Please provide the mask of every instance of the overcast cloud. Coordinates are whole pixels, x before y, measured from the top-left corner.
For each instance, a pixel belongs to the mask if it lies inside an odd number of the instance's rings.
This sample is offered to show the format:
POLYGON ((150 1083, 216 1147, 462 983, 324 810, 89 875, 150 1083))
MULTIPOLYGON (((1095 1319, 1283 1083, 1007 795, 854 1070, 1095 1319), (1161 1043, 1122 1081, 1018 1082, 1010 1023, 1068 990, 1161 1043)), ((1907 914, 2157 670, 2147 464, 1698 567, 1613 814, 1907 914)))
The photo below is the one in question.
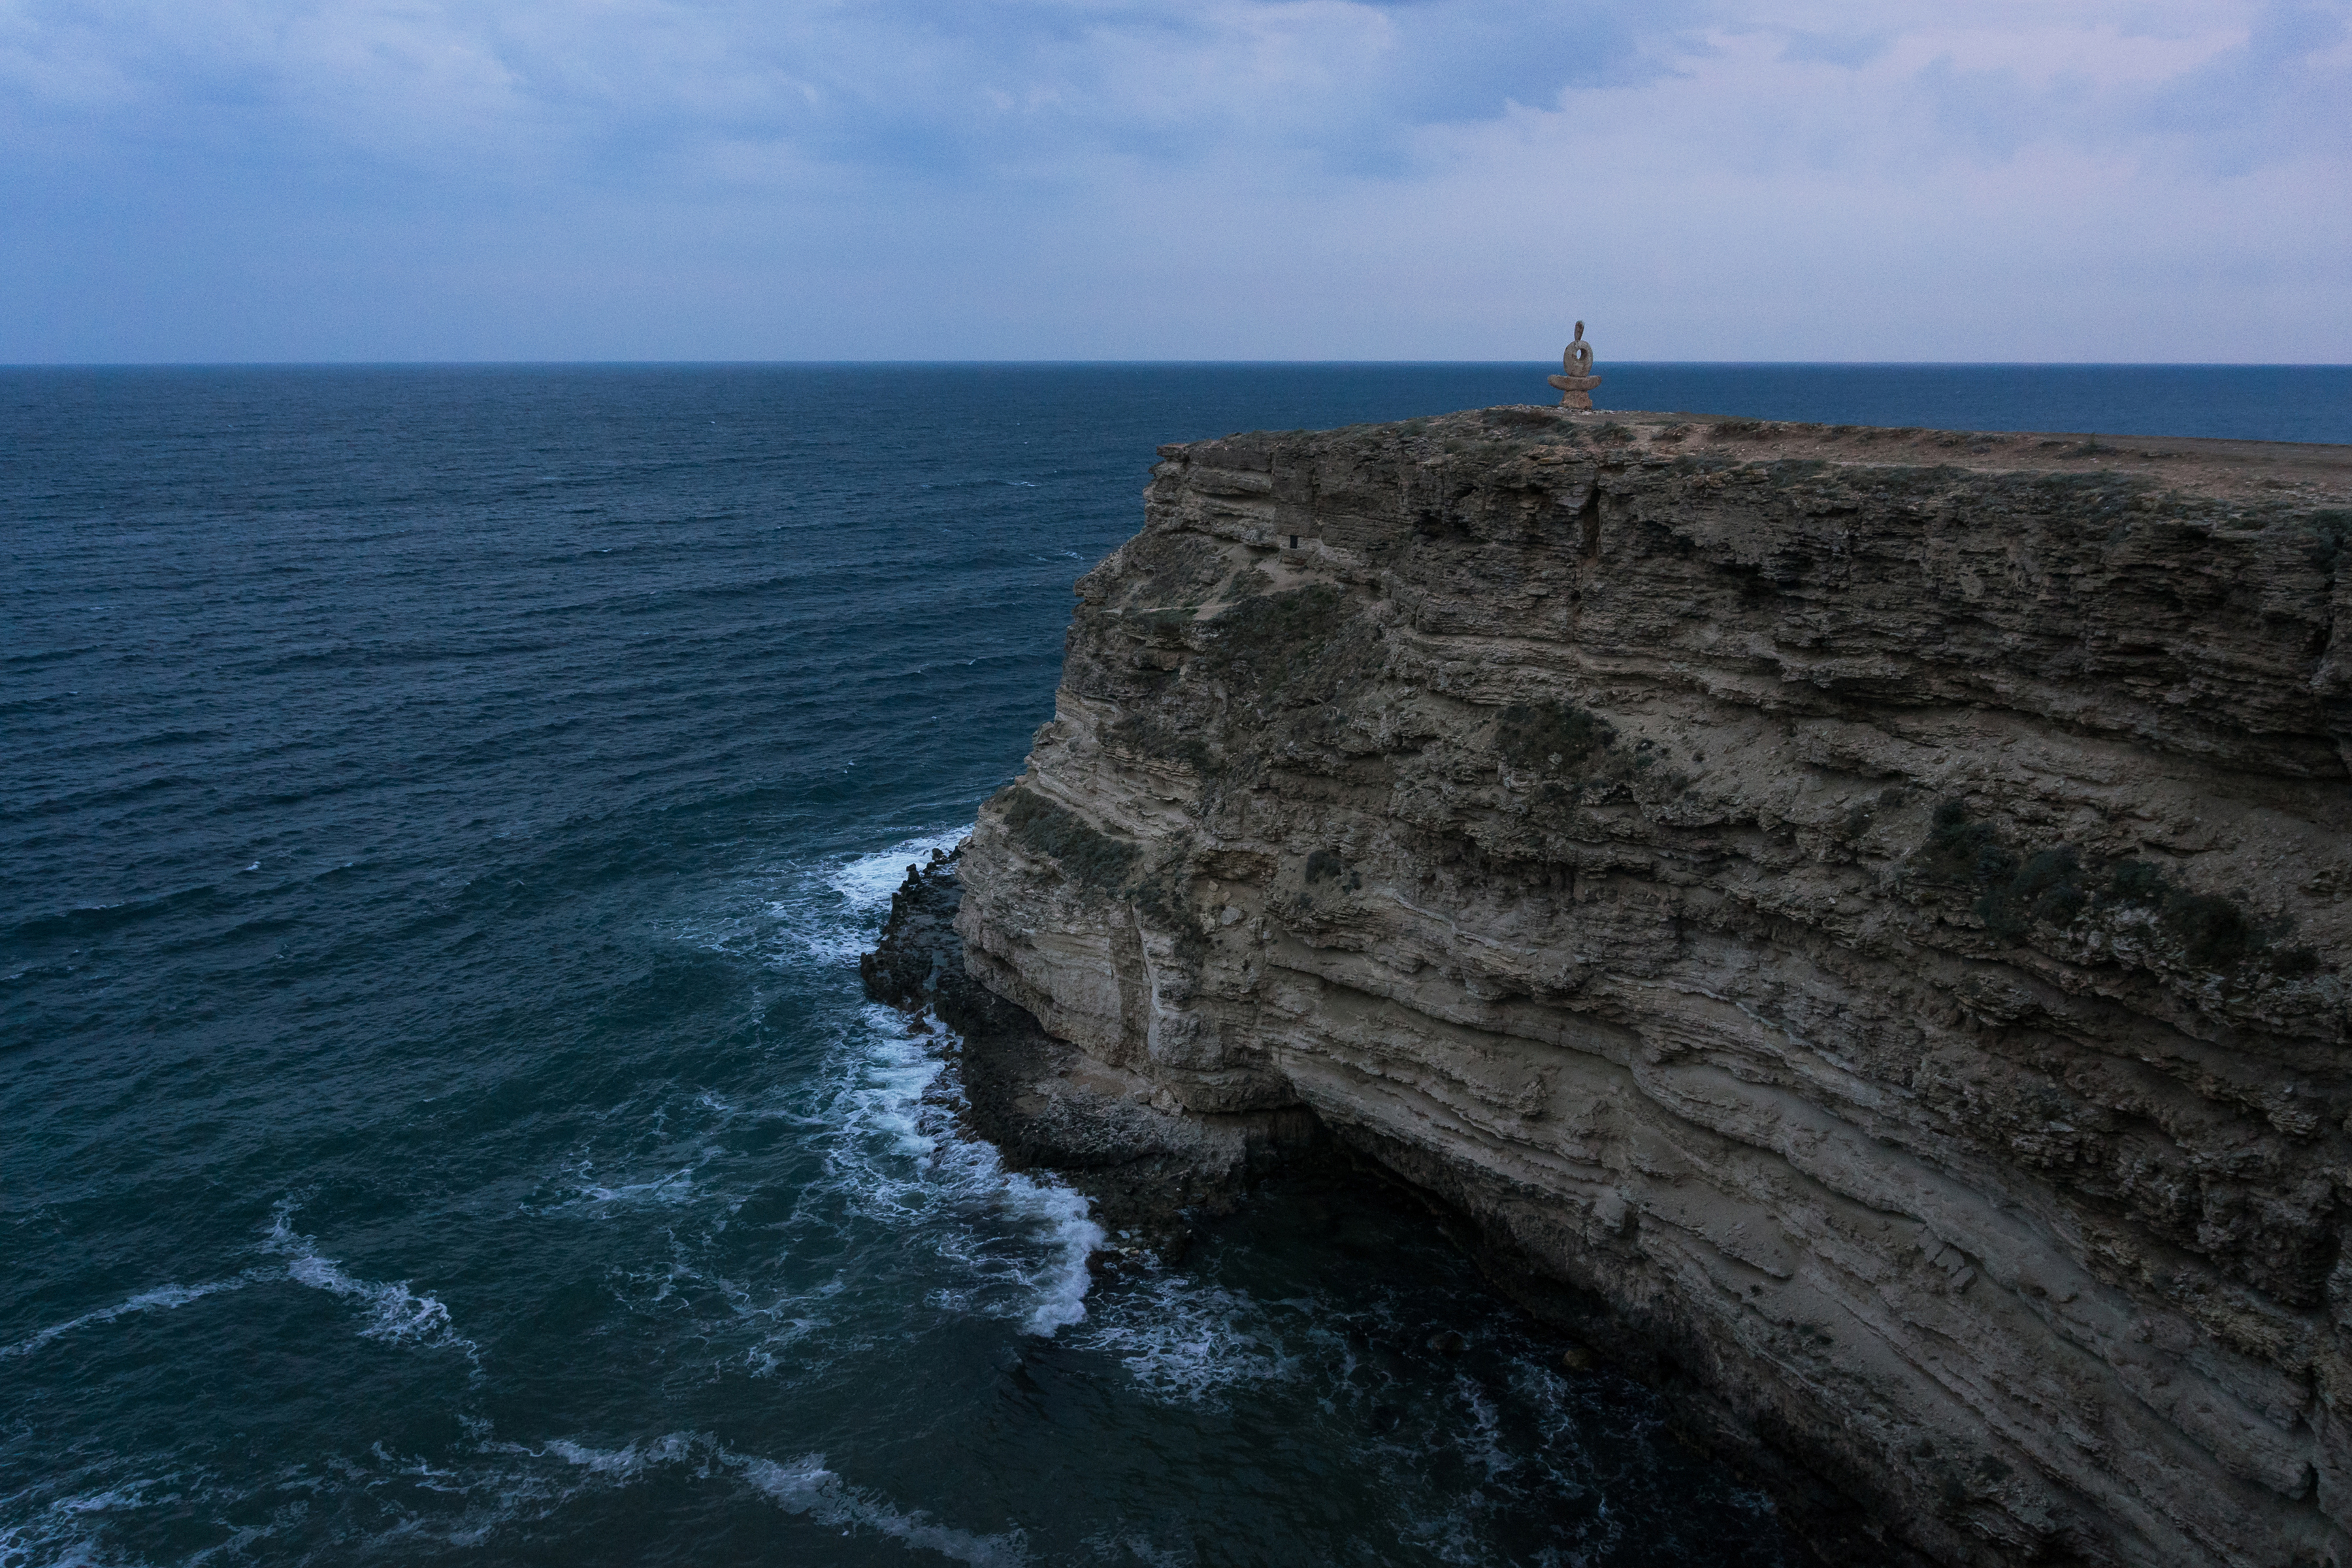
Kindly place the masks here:
POLYGON ((0 0, 0 360, 992 358, 1541 358, 1581 316, 1608 358, 2352 361, 2352 5, 2164 0, 1953 4, 1619 0, 0 0))

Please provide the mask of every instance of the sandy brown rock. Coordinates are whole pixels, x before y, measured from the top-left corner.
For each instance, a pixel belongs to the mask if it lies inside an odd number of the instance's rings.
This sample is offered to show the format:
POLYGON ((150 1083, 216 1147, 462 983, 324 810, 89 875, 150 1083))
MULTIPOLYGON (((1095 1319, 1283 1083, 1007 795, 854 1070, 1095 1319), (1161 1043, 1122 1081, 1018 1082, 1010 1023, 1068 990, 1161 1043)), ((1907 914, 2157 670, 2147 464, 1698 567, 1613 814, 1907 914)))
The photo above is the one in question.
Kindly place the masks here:
POLYGON ((1166 1110, 1213 1118, 1308 1107, 1336 1136, 1467 1211, 1591 1341, 1676 1389, 1692 1426, 1779 1477, 1799 1528, 1856 1560, 2273 1566, 2347 1560, 2350 1263, 2342 1258, 2352 1106, 2343 967, 2352 955, 2352 455, 2340 448, 1852 429, 1507 408, 1402 425, 1163 447, 1140 535, 1082 580, 1058 704, 1022 779, 986 805, 962 867, 969 972, 1166 1110))
POLYGON ((1292 1105, 1220 1114, 1192 1113, 1147 1075, 1108 1065, 1044 1032, 1031 1015, 971 980, 953 922, 962 893, 959 849, 908 867, 874 951, 860 957, 861 978, 873 999, 916 1013, 933 1012, 950 1029, 969 1123, 998 1148, 1012 1169, 1052 1169, 1093 1201, 1091 1214, 1107 1233, 1103 1262, 1148 1252, 1165 1263, 1181 1258, 1200 1223, 1229 1214, 1253 1184, 1277 1168, 1312 1158, 1328 1147, 1319 1124, 1303 1106, 1292 1105))

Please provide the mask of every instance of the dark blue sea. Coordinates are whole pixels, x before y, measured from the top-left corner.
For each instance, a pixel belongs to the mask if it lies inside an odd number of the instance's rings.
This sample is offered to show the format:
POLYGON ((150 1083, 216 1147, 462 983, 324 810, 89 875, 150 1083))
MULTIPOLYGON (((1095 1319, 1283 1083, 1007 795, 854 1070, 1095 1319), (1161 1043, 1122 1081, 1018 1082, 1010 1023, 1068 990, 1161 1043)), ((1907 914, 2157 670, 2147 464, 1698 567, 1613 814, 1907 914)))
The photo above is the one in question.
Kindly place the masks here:
MULTIPOLYGON (((1500 1563, 1793 1564, 1766 1499, 1677 1445, 1640 1386, 1561 1364, 1559 1345, 1493 1291, 1428 1216, 1382 1193, 1279 1187, 1165 1268, 1093 1279, 1084 1201, 961 1136, 941 1047, 862 999, 854 965, 907 862, 956 838, 1050 712, 1072 580, 1134 530, 1155 444, 1252 427, 1318 426, 1540 399, 1544 366, 373 368, 0 371, 0 1564, 1500 1563)), ((1603 366, 1605 404, 1856 422, 2352 440, 2352 372, 2296 370, 1603 366)))

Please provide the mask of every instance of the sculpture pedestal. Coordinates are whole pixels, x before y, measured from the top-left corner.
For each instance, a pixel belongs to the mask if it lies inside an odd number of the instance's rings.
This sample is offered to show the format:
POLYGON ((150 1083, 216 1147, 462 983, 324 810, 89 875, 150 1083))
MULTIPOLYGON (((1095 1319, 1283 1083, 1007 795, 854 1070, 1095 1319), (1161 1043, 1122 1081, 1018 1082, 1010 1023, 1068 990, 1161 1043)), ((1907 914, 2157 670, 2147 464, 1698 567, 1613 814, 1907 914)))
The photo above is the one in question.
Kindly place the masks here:
POLYGON ((1593 406, 1590 395, 1591 389, 1598 385, 1602 378, 1597 375, 1578 375, 1552 374, 1547 378, 1550 385, 1563 391, 1560 406, 1576 411, 1591 411, 1593 406))

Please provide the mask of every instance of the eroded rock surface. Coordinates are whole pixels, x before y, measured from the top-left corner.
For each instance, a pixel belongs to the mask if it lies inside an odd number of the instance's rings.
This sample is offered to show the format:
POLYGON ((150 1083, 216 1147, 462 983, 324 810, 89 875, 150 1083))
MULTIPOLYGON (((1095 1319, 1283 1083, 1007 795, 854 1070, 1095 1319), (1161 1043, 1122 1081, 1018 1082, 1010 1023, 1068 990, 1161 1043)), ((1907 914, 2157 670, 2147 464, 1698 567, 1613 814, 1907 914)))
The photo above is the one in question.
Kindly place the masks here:
POLYGON ((1193 1114, 1147 1074, 1108 1063, 1045 1033, 1028 1012, 986 990, 970 976, 953 921, 963 891, 959 876, 961 855, 934 850, 929 863, 909 865, 876 949, 859 961, 865 988, 875 999, 919 1016, 933 1014, 954 1033, 966 1117, 1015 1170, 1051 1169, 1088 1196, 1108 1240, 1101 1263, 1148 1252, 1167 1263, 1181 1258, 1200 1222, 1230 1213, 1253 1183, 1278 1167, 1320 1152, 1326 1142, 1312 1114, 1297 1104, 1218 1114, 1193 1114))
POLYGON ((1243 437, 1161 449, 1141 533, 1081 581, 1063 687, 1023 777, 985 806, 961 866, 967 970, 1171 1126, 1310 1110, 1338 1139, 1465 1210, 1580 1334, 1675 1392, 1691 1428, 1776 1479, 1798 1529, 1853 1561, 2275 1565, 2352 1561, 2347 1225, 2347 957, 2352 957, 2352 455, 2341 448, 1852 430, 1515 408, 1326 433, 1243 437))

